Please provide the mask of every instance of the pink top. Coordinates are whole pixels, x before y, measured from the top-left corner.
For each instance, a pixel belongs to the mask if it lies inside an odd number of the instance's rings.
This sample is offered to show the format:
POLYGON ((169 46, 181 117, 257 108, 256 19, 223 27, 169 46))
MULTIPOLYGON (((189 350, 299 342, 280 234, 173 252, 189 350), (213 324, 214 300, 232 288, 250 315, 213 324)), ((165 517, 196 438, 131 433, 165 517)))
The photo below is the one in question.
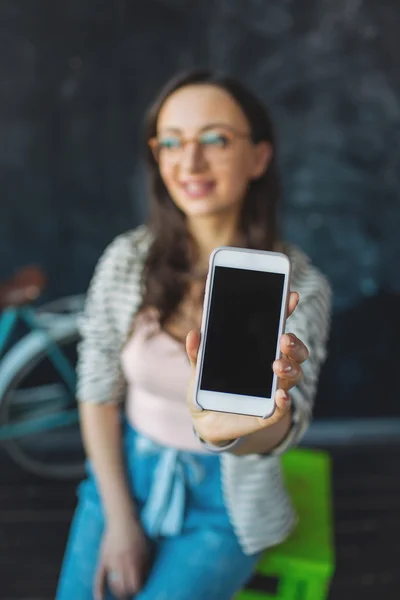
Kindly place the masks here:
POLYGON ((122 352, 121 358, 124 374, 128 384, 126 410, 128 420, 136 430, 162 445, 195 452, 206 452, 194 436, 191 417, 187 402, 187 391, 191 373, 191 369, 185 347, 162 329, 156 319, 148 314, 141 314, 136 319, 133 333, 122 352))

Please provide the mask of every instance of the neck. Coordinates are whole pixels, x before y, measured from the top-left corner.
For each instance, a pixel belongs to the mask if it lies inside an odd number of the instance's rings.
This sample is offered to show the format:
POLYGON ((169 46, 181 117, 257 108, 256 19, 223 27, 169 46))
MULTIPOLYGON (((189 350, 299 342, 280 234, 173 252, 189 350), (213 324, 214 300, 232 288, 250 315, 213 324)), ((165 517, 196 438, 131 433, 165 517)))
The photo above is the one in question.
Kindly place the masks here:
POLYGON ((199 218, 188 222, 189 230, 197 246, 198 251, 198 255, 196 263, 196 269, 206 271, 208 268, 209 258, 211 253, 216 247, 223 246, 230 246, 234 245, 237 238, 237 231, 238 217, 224 215, 223 218, 214 218, 210 217, 204 218, 199 218))

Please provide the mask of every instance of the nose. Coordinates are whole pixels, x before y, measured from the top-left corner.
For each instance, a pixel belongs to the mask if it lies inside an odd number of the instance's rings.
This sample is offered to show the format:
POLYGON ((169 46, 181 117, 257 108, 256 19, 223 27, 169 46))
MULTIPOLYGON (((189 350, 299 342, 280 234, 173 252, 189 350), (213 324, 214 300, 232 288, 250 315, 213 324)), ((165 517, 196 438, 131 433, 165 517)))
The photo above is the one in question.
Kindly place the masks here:
POLYGON ((185 145, 183 149, 180 164, 181 168, 189 173, 199 172, 205 169, 206 165, 206 161, 202 150, 199 144, 195 141, 188 141, 185 145))

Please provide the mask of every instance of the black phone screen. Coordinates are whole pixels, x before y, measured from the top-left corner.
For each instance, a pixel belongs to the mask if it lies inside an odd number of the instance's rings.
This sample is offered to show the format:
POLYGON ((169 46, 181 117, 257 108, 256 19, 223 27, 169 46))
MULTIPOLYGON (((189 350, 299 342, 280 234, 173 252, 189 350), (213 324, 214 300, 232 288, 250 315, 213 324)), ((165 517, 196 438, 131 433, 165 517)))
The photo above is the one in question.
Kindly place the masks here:
POLYGON ((200 390, 220 392, 259 397, 271 397, 273 378, 272 364, 275 356, 285 275, 260 271, 218 266, 215 267, 208 323, 200 385, 200 390))

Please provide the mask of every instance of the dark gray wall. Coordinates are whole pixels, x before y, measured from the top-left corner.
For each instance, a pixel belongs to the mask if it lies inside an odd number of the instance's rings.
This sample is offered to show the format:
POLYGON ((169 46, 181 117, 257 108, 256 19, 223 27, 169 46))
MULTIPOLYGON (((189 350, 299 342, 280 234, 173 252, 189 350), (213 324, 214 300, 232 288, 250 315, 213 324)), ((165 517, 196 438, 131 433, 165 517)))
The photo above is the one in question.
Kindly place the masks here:
POLYGON ((400 150, 399 11, 390 0, 279 0, 203 0, 197 3, 180 0, 67 0, 0 0, 0 277, 6 277, 18 266, 35 260, 45 266, 50 276, 47 298, 84 291, 101 250, 116 234, 146 219, 146 196, 140 155, 143 112, 162 83, 178 69, 193 66, 217 66, 241 77, 268 103, 276 123, 280 142, 280 159, 285 192, 286 237, 305 249, 330 278, 335 291, 334 317, 329 359, 323 374, 316 415, 357 416, 400 414, 396 337, 400 336, 399 303, 400 150))

